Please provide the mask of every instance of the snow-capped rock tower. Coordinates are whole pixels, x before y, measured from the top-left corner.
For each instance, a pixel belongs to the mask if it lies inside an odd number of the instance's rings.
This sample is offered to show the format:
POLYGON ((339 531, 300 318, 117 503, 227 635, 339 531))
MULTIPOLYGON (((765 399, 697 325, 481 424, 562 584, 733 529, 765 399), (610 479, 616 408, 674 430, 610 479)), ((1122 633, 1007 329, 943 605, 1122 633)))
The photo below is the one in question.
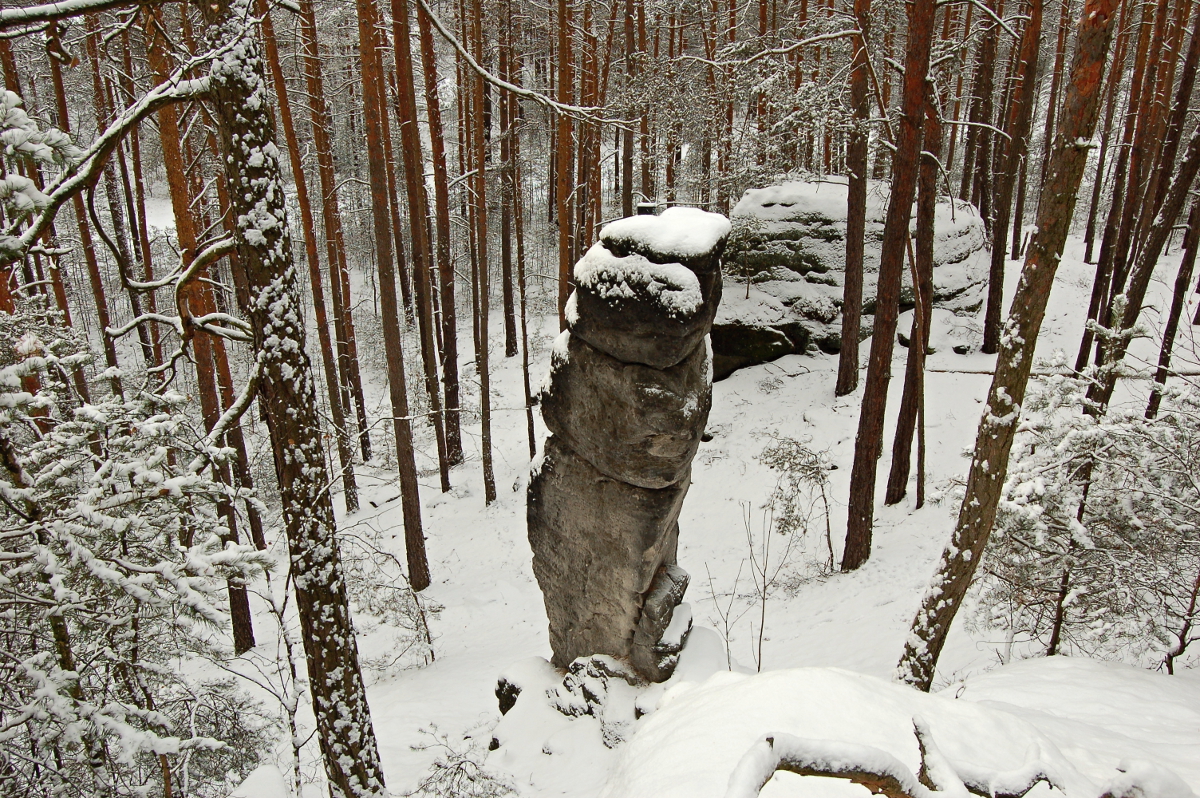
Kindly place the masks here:
POLYGON ((528 534, 533 553, 533 567, 545 599, 555 666, 565 667, 578 657, 602 653, 625 660, 645 679, 658 682, 669 676, 690 626, 690 613, 676 611, 688 583, 688 574, 676 564, 679 512, 690 483, 690 466, 705 427, 711 405, 712 359, 708 336, 721 296, 721 256, 731 226, 724 216, 676 206, 657 216, 634 216, 610 223, 574 268, 575 290, 567 303, 567 329, 555 343, 549 375, 540 395, 543 417, 551 432, 528 488, 528 534))

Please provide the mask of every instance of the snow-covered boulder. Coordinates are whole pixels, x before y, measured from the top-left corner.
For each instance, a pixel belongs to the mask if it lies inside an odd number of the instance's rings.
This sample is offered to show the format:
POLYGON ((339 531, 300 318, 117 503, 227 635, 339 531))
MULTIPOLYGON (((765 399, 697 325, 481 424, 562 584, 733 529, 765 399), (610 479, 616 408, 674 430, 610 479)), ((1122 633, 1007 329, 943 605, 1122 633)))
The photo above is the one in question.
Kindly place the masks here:
MULTIPOLYGON (((623 748, 601 797, 652 795, 658 798, 700 798, 756 794, 742 782, 762 772, 763 741, 770 735, 786 740, 792 756, 830 763, 899 766, 915 782, 922 761, 915 727, 922 726, 927 748, 925 762, 934 778, 1007 792, 1006 787, 1045 777, 1029 796, 1095 798, 1106 793, 1162 798, 1189 798, 1200 783, 1200 685, 1191 677, 1170 676, 1084 659, 1056 657, 1024 661, 977 676, 932 695, 876 678, 832 668, 804 668, 747 675, 722 671, 699 683, 677 683, 667 689, 653 713, 639 722, 623 748)), ((848 782, 777 773, 762 795, 856 796, 864 793, 848 782)))
POLYGON ((287 782, 278 767, 272 764, 264 764, 252 771, 242 783, 230 794, 228 798, 289 798, 292 794, 287 782))
MULTIPOLYGON (((719 380, 737 368, 816 347, 833 354, 840 350, 841 309, 844 280, 847 187, 843 178, 818 181, 800 181, 747 191, 731 213, 732 231, 725 251, 726 295, 713 329, 715 377, 719 380)), ((934 240, 934 302, 951 311, 977 310, 983 298, 987 275, 985 226, 976 209, 965 202, 942 200, 936 208, 934 240)), ((888 184, 872 181, 868 191, 864 262, 864 315, 873 316, 884 220, 888 202, 888 184)), ((910 306, 913 301, 910 276, 906 268, 901 302, 910 306)), ((862 325, 862 335, 869 335, 872 326, 868 317, 862 325)))

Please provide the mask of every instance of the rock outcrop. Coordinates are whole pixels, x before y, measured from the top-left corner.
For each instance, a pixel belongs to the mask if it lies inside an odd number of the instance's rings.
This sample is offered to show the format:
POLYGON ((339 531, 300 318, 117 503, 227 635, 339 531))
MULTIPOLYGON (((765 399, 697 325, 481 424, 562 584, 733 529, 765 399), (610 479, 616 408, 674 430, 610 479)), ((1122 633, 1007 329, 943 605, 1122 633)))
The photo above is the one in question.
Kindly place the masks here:
MULTIPOLYGON (((842 289, 844 283, 847 186, 841 177, 823 181, 797 182, 746 191, 731 214, 732 230, 725 255, 726 298, 715 320, 712 334, 715 378, 719 380, 741 367, 818 349, 832 354, 840 350, 842 289)), ((939 202, 934 220, 934 304, 955 312, 974 311, 981 304, 988 270, 983 222, 974 206, 956 200, 939 202)), ((869 336, 872 328, 877 277, 888 194, 886 183, 872 183, 868 193, 864 262, 864 292, 862 336, 869 336)), ((901 303, 912 307, 911 283, 906 269, 901 303)))
POLYGON ((555 343, 550 372, 541 391, 542 414, 551 433, 529 484, 527 516, 534 571, 545 597, 554 665, 564 669, 579 657, 607 655, 628 663, 639 678, 657 682, 668 678, 691 623, 675 616, 689 577, 676 563, 679 512, 690 483, 690 468, 711 408, 712 360, 707 338, 721 297, 721 257, 730 224, 724 217, 689 208, 670 208, 660 216, 635 216, 608 224, 595 244, 574 267, 575 289, 567 308, 568 329, 555 343))

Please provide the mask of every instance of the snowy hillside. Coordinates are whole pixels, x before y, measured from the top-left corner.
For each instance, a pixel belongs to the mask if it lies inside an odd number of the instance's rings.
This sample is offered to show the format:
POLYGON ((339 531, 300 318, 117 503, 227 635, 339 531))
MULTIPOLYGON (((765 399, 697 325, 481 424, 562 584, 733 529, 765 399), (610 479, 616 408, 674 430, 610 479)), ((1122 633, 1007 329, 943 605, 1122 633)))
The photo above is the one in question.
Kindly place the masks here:
MULTIPOLYGON (((937 695, 928 698, 889 683, 913 613, 948 535, 957 506, 949 499, 913 512, 911 501, 878 509, 876 554, 854 573, 827 573, 823 527, 796 547, 765 607, 761 676, 736 675, 754 672, 763 606, 755 601, 746 535, 762 545, 765 505, 776 476, 756 458, 778 435, 803 440, 829 457, 832 544, 839 553, 859 396, 832 398, 837 357, 815 352, 745 369, 715 385, 708 442, 701 444, 681 521, 679 562, 694 575, 687 597, 696 627, 672 686, 636 691, 615 678, 606 720, 567 717, 544 702, 527 701, 502 721, 493 689, 502 673, 563 693, 562 677, 534 659, 550 657, 542 598, 531 571, 524 512, 528 462, 520 404, 520 367, 516 359, 500 360, 493 381, 499 501, 485 509, 477 457, 453 473, 453 491, 439 494, 434 476, 422 481, 433 584, 424 595, 441 609, 431 620, 437 662, 410 670, 369 669, 369 698, 392 794, 413 790, 430 775, 429 765, 449 751, 434 745, 433 732, 527 796, 721 795, 732 768, 754 740, 772 731, 875 745, 915 768, 916 747, 909 719, 918 714, 931 723, 934 740, 951 760, 1006 770, 1022 767, 1033 750, 1078 773, 1079 784, 1102 787, 1124 757, 1155 760, 1200 791, 1200 680, 1189 670, 1173 678, 1116 665, 1054 660, 1021 662, 997 670, 1006 642, 973 634, 960 616, 940 664, 937 695)), ((978 336, 978 322, 949 316, 934 337, 927 375, 929 482, 935 499, 964 471, 993 359, 985 354, 956 355, 949 344, 978 336)), ((1072 239, 1054 291, 1038 354, 1076 349, 1091 271, 1072 239)), ((345 520, 350 535, 377 529, 399 554, 403 547, 397 487, 381 472, 360 513, 345 520)), ((859 788, 780 774, 762 794, 771 796, 842 794, 859 788)), ((360 640, 367 661, 395 655, 389 635, 368 630, 360 640)), ((556 324, 547 318, 538 331, 540 373, 545 369, 556 324)), ((1170 274, 1178 260, 1175 253, 1162 259, 1162 275, 1170 274)), ((901 374, 906 349, 898 346, 892 374, 901 374)), ((889 402, 899 402, 900 381, 893 379, 889 402)), ((1150 356, 1150 341, 1134 347, 1135 355, 1150 356)), ((1157 283, 1158 309, 1167 288, 1157 283)))

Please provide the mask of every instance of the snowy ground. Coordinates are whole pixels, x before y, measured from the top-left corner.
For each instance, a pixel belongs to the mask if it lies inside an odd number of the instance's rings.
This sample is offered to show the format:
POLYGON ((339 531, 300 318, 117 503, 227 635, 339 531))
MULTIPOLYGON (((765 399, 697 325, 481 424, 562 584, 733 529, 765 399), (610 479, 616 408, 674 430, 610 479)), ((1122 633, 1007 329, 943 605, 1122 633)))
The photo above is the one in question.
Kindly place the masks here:
MULTIPOLYGON (((497 503, 485 508, 476 427, 464 430, 469 462, 452 472, 453 491, 440 494, 435 474, 423 479, 422 499, 433 583, 424 595, 444 608, 432 621, 437 662, 421 669, 368 673, 369 696, 389 787, 394 795, 415 788, 438 752, 417 749, 435 726, 457 745, 468 735, 483 757, 500 715, 493 691, 499 673, 530 657, 550 657, 542 598, 533 576, 525 533, 525 489, 528 467, 518 358, 503 359, 499 325, 492 336, 497 503)), ((751 533, 761 535, 763 507, 776 477, 755 458, 776 434, 809 441, 810 448, 827 450, 833 466, 831 528, 839 558, 860 394, 833 399, 837 357, 815 353, 748 368, 715 385, 709 430, 714 440, 701 445, 681 520, 679 563, 693 576, 687 598, 696 621, 697 679, 726 663, 718 607, 744 611, 751 603, 745 515, 749 511, 751 533)), ((814 577, 797 561, 791 589, 779 592, 766 606, 762 669, 768 671, 821 666, 889 680, 922 591, 951 528, 955 503, 935 501, 914 512, 911 497, 894 508, 877 507, 873 556, 857 573, 814 577)), ((1158 754, 1200 793, 1200 678, 1191 673, 1168 677, 1091 664, 1092 670, 1023 672, 1021 664, 956 685, 937 700, 949 705, 949 695, 1021 705, 1003 716, 1077 751, 1072 761, 1094 759, 1096 768, 1112 768, 1121 738, 1129 740, 1129 756, 1158 754), (1119 737, 1119 720, 1135 710, 1141 717, 1119 737), (1151 742, 1170 729, 1170 751, 1151 742)), ((597 796, 616 767, 624 779, 667 749, 632 740, 609 750, 589 731, 530 755, 504 745, 487 760, 529 796, 597 796), (647 750, 646 757, 622 756, 625 750, 647 750)), ((958 356, 945 345, 929 358, 926 378, 930 495, 935 498, 968 466, 961 453, 971 445, 994 358, 983 355, 958 356)), ((709 761, 708 751, 721 751, 723 767, 772 724, 801 736, 815 710, 780 708, 790 697, 803 704, 816 684, 840 691, 859 677, 819 670, 798 678, 720 676, 747 693, 741 720, 758 710, 776 713, 762 723, 744 722, 723 747, 719 738, 677 752, 697 764, 709 761)), ((1037 350, 1044 357, 1061 347, 1073 362, 1094 268, 1083 264, 1081 243, 1071 240, 1037 350)), ((364 510, 343 523, 382 531, 402 557, 403 539, 395 478, 384 470, 360 470, 364 510)), ((942 657, 937 688, 996 667, 1003 641, 974 638, 959 623, 942 657)), ((737 670, 753 670, 760 610, 755 608, 730 629, 729 652, 737 670)), ((886 703, 888 724, 906 712, 909 691, 871 679, 856 694, 886 703)), ((845 730, 872 726, 871 704, 847 706, 828 705, 822 712, 859 714, 838 721, 845 730)), ((539 330, 534 385, 545 370, 555 320, 545 319, 539 330)), ((906 348, 896 347, 888 416, 899 403, 906 348)), ((1164 317, 1177 257, 1163 258, 1159 307, 1164 317)), ((365 657, 387 654, 391 638, 374 633, 361 638, 365 657)), ((686 695, 624 731, 666 723, 667 710, 697 700, 686 695)), ((799 776, 774 781, 763 795, 798 795, 799 776)), ((724 716, 717 711, 703 732, 721 731, 724 716)), ((1151 358, 1155 346, 1142 341, 1133 354, 1151 358)), ((1017 264, 1011 262, 1006 304, 1015 285, 1017 264)), ((1178 349, 1194 352, 1188 327, 1178 349)), ((882 496, 888 455, 880 463, 879 489, 882 496)), ((980 710, 989 723, 999 723, 996 712, 980 710)), ((927 709, 944 720, 952 710, 927 709)), ((890 451, 893 432, 887 427, 885 451, 890 451)))

